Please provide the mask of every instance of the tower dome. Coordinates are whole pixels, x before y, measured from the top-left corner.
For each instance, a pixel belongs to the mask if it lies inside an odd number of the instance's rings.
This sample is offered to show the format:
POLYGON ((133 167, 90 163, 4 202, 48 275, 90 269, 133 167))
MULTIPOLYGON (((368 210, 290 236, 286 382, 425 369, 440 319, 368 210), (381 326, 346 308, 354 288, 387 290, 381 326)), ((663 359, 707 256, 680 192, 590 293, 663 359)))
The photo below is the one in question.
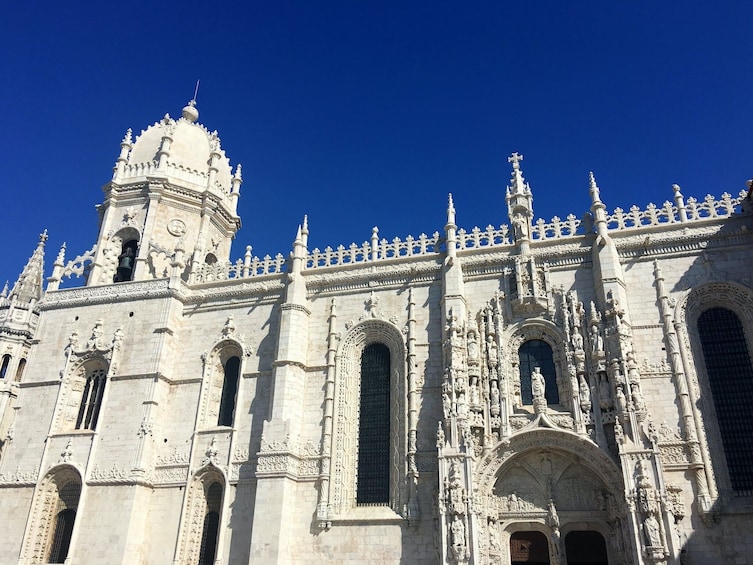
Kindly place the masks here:
POLYGON ((124 163, 123 176, 128 177, 142 174, 145 170, 161 168, 168 175, 199 184, 224 197, 228 197, 232 189, 232 174, 230 162, 221 147, 219 137, 216 131, 211 132, 197 121, 199 113, 195 106, 195 101, 191 101, 182 109, 182 118, 174 119, 167 115, 161 120, 150 126, 137 137, 124 163))

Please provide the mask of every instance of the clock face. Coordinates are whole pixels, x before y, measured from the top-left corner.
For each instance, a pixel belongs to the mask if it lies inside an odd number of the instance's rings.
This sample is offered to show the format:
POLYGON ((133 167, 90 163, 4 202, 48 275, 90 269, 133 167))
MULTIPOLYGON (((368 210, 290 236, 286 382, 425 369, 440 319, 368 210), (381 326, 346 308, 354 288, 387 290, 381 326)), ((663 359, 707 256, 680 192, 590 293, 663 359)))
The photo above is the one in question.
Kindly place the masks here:
POLYGON ((168 223, 167 228, 168 232, 174 236, 179 237, 186 233, 186 225, 182 220, 178 219, 173 219, 168 223))

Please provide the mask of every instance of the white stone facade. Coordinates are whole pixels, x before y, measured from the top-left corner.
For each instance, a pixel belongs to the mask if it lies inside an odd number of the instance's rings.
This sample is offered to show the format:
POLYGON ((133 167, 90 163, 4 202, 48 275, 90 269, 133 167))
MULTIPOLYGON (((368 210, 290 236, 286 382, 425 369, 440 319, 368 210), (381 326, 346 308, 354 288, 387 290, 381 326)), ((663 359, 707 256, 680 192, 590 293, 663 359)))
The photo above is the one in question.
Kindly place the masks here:
MULTIPOLYGON (((731 312, 739 322, 748 370, 753 350, 753 207, 748 193, 686 200, 676 186, 672 202, 608 214, 593 175, 590 184, 592 208, 582 219, 533 220, 532 195, 515 153, 507 195, 510 227, 463 230, 457 228, 451 197, 443 233, 388 241, 377 236, 360 246, 308 250, 306 221, 299 227, 290 256, 230 258, 241 179, 240 166, 233 172, 216 135, 197 123, 198 113, 191 103, 177 121, 167 116, 133 140, 129 129, 100 209, 101 231, 92 249, 67 262, 62 248, 43 288, 44 234, 17 283, 0 297, 0 513, 3 523, 0 563, 152 564, 243 563, 553 563, 665 564, 750 563, 753 555, 753 491, 730 458, 730 432, 724 425, 699 322, 707 311, 731 312), (389 362, 384 366, 384 475, 374 474, 382 494, 377 502, 364 503, 366 457, 363 423, 372 404, 361 404, 365 351, 381 345, 389 362), (83 276, 82 287, 59 289, 62 277, 83 276)), ((751 465, 753 445, 737 454, 751 465)))

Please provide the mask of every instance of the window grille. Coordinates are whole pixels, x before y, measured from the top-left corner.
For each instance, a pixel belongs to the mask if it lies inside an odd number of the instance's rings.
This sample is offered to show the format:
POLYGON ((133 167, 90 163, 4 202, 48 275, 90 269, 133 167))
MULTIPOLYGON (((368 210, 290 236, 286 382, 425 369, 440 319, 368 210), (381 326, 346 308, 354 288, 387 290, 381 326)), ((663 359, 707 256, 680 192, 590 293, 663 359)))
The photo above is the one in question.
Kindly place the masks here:
POLYGON ((215 563, 219 528, 219 521, 222 501, 223 489, 221 485, 215 482, 211 485, 207 491, 207 509, 203 524, 199 561, 199 565, 211 565, 215 563))
POLYGON ((373 344, 364 349, 361 360, 361 378, 357 492, 356 501, 358 505, 389 504, 390 417, 390 352, 388 347, 382 344, 373 344))
POLYGON ((519 348, 521 395, 522 405, 529 405, 533 404, 531 385, 531 375, 538 366, 545 380, 545 395, 548 405, 559 404, 559 397, 552 348, 545 342, 541 340, 528 340, 519 348))
POLYGON ((753 402, 753 368, 742 325, 735 312, 718 307, 705 311, 698 319, 698 329, 711 390, 732 487, 740 495, 753 496, 753 419, 749 416, 753 402))
POLYGON ((102 400, 104 392, 106 377, 106 371, 103 369, 97 369, 88 374, 76 423, 76 429, 84 429, 95 430, 101 407, 102 400))
POLYGON ((227 360, 224 369, 224 376, 220 406, 218 421, 218 425, 223 426, 232 426, 234 418, 234 411, 236 400, 240 367, 240 359, 235 356, 227 360))
POLYGON ((53 563, 64 563, 68 555, 75 521, 77 508, 81 490, 81 485, 73 481, 69 481, 58 493, 57 515, 55 517, 55 524, 51 542, 48 562, 53 563))

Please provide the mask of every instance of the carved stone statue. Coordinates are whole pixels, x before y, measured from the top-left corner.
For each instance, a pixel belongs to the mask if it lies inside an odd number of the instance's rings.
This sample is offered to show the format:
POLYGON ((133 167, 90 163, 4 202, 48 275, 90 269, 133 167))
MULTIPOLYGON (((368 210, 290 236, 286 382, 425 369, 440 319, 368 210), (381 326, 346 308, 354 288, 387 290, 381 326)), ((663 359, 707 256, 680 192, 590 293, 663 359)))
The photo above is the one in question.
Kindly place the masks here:
POLYGON ((465 527, 462 521, 458 515, 455 515, 454 519, 451 526, 452 542, 453 547, 461 547, 465 546, 465 527))
POLYGON ((644 521, 644 533, 648 547, 662 547, 660 526, 653 514, 649 514, 644 521))
POLYGON ((541 373, 539 367, 535 367, 531 377, 532 395, 534 399, 541 398, 545 398, 545 382, 544 377, 541 373))

